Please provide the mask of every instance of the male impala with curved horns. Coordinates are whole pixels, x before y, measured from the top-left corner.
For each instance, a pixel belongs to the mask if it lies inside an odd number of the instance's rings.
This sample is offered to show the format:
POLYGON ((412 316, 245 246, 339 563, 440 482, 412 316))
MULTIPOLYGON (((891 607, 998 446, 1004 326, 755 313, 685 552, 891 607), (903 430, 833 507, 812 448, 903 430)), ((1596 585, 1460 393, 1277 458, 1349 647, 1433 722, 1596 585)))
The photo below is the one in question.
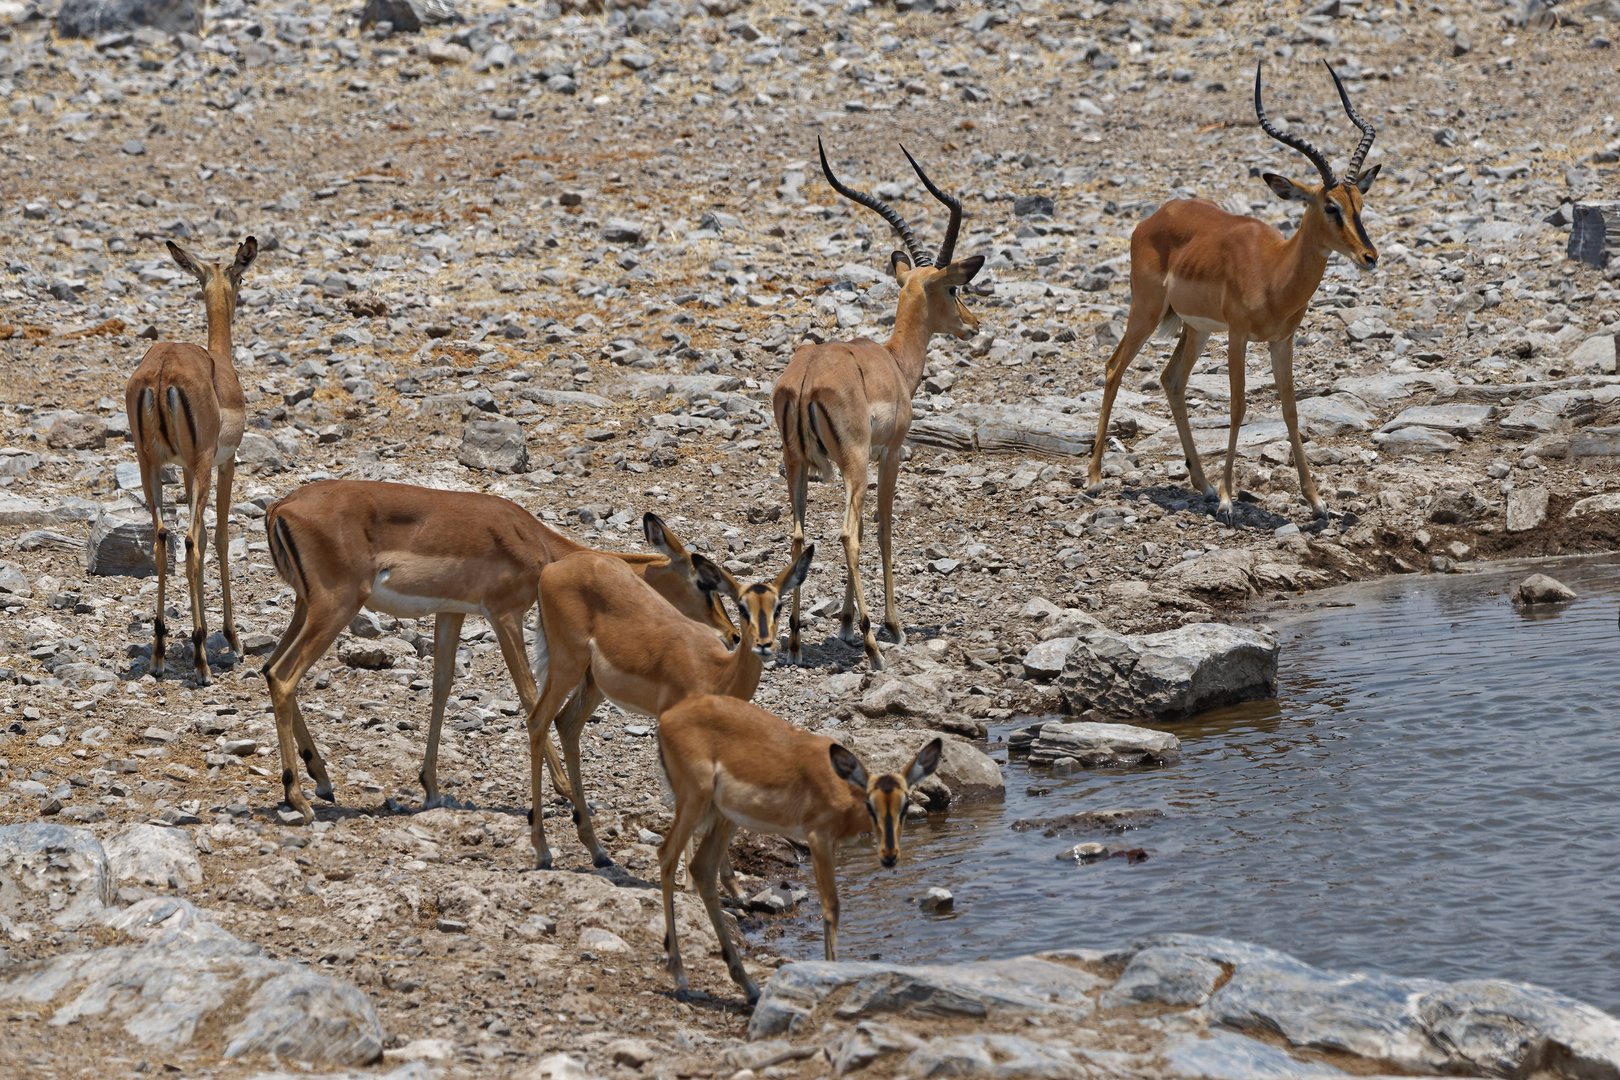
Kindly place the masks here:
MULTIPOLYGON (((425 809, 442 803, 435 773, 438 743, 464 618, 471 613, 489 620, 524 708, 532 707, 539 695, 524 653, 522 619, 537 602, 545 566, 585 551, 613 561, 662 596, 671 612, 690 620, 695 633, 736 637, 723 603, 699 579, 694 558, 654 513, 643 517, 645 537, 658 554, 598 554, 547 527, 521 506, 498 496, 369 481, 329 480, 307 484, 269 506, 265 516, 268 546, 277 573, 295 592, 291 622, 263 668, 276 721, 286 802, 310 823, 314 814, 296 778, 300 758, 324 799, 333 800, 333 784, 303 720, 296 696, 298 682, 362 608, 400 617, 435 616, 431 719, 421 773, 425 809)), ((549 740, 542 747, 561 792, 563 771, 549 740)), ((544 662, 544 635, 536 643, 536 665, 544 662)))
POLYGON ((1328 66, 1347 115, 1363 135, 1341 180, 1323 154, 1302 138, 1277 131, 1268 120, 1261 103, 1261 71, 1257 63, 1254 110, 1266 135, 1304 154, 1318 170, 1323 183, 1313 186, 1267 172, 1263 180, 1280 199, 1304 202, 1304 215, 1294 236, 1285 239, 1276 229, 1254 218, 1231 214, 1203 199, 1169 201, 1134 230, 1131 243, 1131 307, 1126 331, 1108 362, 1105 389, 1089 470, 1090 489, 1098 489, 1111 407, 1122 378, 1137 352, 1156 329, 1182 330, 1162 380, 1185 453, 1192 484, 1208 497, 1217 494, 1205 478, 1188 419, 1184 396, 1190 371, 1212 332, 1227 330, 1231 410, 1228 450, 1219 496, 1221 514, 1231 515, 1235 450, 1245 410, 1244 381, 1245 348, 1250 341, 1268 343, 1277 390, 1303 495, 1319 517, 1328 512, 1310 473, 1298 424, 1292 369, 1294 335, 1323 276, 1330 252, 1337 251, 1362 270, 1374 269, 1378 255, 1361 222, 1363 199, 1381 166, 1360 171, 1376 132, 1354 109, 1336 72, 1328 66))
MULTIPOLYGON (((793 516, 792 550, 795 558, 803 548, 808 479, 828 479, 836 465, 846 487, 846 507, 841 533, 848 576, 839 637, 849 643, 862 642, 873 670, 882 667, 860 576, 859 560, 868 464, 875 455, 879 460, 877 520, 885 599, 884 624, 899 645, 906 637, 895 607, 892 567, 893 505, 903 445, 912 419, 912 398, 923 377, 928 343, 935 334, 946 333, 965 340, 977 331, 978 321, 959 299, 958 290, 972 280, 985 261, 982 255, 952 262, 962 215, 961 201, 937 188, 903 146, 902 150, 931 195, 951 210, 946 234, 933 264, 902 217, 879 199, 844 185, 834 176, 818 138, 824 175, 837 193, 880 214, 900 236, 906 249, 892 252, 889 269, 901 287, 892 335, 884 345, 866 338, 801 346, 775 384, 772 409, 783 440, 783 457, 793 516)), ((790 621, 789 658, 800 662, 800 591, 795 587, 790 621)))
POLYGON ((211 682, 206 650, 206 614, 202 595, 206 546, 205 510, 212 472, 217 466, 216 545, 219 551, 223 630, 231 649, 240 652, 230 593, 228 518, 236 452, 245 429, 245 398, 234 369, 231 327, 242 275, 257 256, 257 240, 250 235, 239 245, 232 262, 202 263, 171 241, 166 245, 176 264, 196 277, 202 289, 208 328, 208 348, 172 341, 157 342, 147 351, 126 385, 126 408, 145 497, 153 518, 155 563, 158 579, 151 674, 162 677, 167 634, 165 618, 169 535, 163 520, 161 469, 169 463, 181 466, 190 515, 186 539, 186 569, 193 620, 194 670, 199 685, 211 682))

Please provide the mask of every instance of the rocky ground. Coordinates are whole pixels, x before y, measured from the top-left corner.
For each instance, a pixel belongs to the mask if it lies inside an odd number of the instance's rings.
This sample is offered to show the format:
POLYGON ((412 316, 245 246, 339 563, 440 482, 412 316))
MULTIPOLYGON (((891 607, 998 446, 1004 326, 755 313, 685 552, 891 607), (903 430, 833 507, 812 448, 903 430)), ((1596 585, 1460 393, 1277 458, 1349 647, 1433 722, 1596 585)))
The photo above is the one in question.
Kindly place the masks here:
MULTIPOLYGON (((1620 131, 1611 110, 1620 6, 1491 3, 996 3, 665 2, 608 14, 470 4, 463 22, 389 36, 330 3, 230 1, 211 10, 203 36, 142 30, 85 41, 53 37, 49 12, 0 2, 0 236, 0 442, 2 822, 67 821, 110 839, 149 819, 185 829, 198 853, 199 880, 124 878, 117 904, 180 890, 234 937, 358 985, 374 1000, 391 1059, 421 1057, 446 1075, 725 1074, 748 1019, 693 907, 686 963, 708 998, 677 1005, 662 971, 653 843, 668 817, 653 776, 650 724, 613 713, 588 729, 585 775, 619 871, 591 876, 561 809, 548 806, 561 871, 528 874, 522 722, 492 634, 468 620, 440 779, 462 808, 409 816, 426 719, 431 626, 407 620, 360 621, 306 682, 301 700, 337 778, 339 804, 308 830, 280 823, 272 722, 253 658, 233 663, 210 688, 147 677, 155 580, 118 575, 143 515, 122 406, 122 386, 151 338, 203 340, 202 305, 161 241, 216 254, 251 232, 262 250, 245 280, 234 340, 250 414, 229 528, 238 621, 249 653, 271 648, 291 605, 264 545, 263 507, 300 483, 331 475, 502 493, 584 543, 635 550, 645 509, 747 579, 786 565, 788 524, 768 403, 771 381, 800 341, 888 332, 897 288, 881 274, 894 242, 876 216, 835 198, 812 163, 819 133, 844 179, 876 190, 937 242, 944 215, 905 168, 901 141, 968 207, 958 253, 989 256, 969 298, 981 336, 934 343, 898 502, 897 597, 909 638, 878 678, 834 635, 842 586, 832 488, 813 489, 807 667, 769 670, 755 700, 796 722, 889 745, 929 725, 972 740, 988 719, 1054 711, 1070 640, 1090 628, 1152 632, 1372 574, 1453 571, 1474 558, 1611 549, 1620 530, 1619 275, 1566 260, 1569 202, 1615 192, 1620 131), (1270 169, 1309 179, 1309 165, 1257 131, 1247 91, 1255 59, 1266 58, 1269 113, 1339 157, 1354 145, 1320 60, 1331 60, 1380 134, 1368 160, 1383 165, 1363 218, 1381 258, 1371 275, 1334 260, 1304 324, 1295 359, 1310 461, 1333 513, 1314 522, 1300 502, 1268 369, 1251 353, 1235 529, 1190 491, 1157 376, 1172 342, 1151 342, 1122 391, 1099 497, 1082 490, 1104 361, 1128 310, 1128 235, 1165 198, 1196 194, 1284 226, 1290 214, 1254 175, 1270 169)), ((1212 473, 1229 415, 1224 341, 1216 339, 1190 382, 1193 423, 1212 473)), ((65 1029, 13 1023, 1 1037, 36 1077, 80 1069, 65 1029)), ((219 1065, 207 1038, 167 1054, 121 1049, 112 1066, 246 1076, 265 1062, 219 1065)), ((12 959, 49 955, 126 930, 51 929, 48 921, 10 925, 12 959)), ((787 847, 759 844, 738 858, 761 881, 810 882, 787 847)), ((771 1079, 828 1072, 824 1056, 760 1066, 771 1079)), ((190 629, 182 574, 171 578, 171 627, 190 629)))

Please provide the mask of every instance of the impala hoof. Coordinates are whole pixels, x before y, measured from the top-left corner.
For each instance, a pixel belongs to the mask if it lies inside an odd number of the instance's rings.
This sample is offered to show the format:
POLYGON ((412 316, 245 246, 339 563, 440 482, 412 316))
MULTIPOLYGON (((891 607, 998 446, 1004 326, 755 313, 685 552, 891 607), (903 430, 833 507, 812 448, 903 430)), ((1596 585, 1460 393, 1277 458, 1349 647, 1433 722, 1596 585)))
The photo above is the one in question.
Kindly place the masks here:
POLYGON ((839 630, 838 635, 839 640, 847 644, 854 645, 861 644, 863 640, 861 636, 855 629, 852 621, 842 623, 839 630))
POLYGON ((330 804, 336 805, 335 792, 335 788, 329 784, 324 790, 317 786, 316 791, 317 797, 330 804))
POLYGON ((903 628, 897 623, 886 623, 885 627, 889 632, 893 641, 896 645, 903 646, 907 643, 907 638, 903 628))
POLYGON ((868 655, 870 671, 880 671, 884 670, 884 664, 880 654, 875 650, 871 650, 868 655))
POLYGON ((537 869, 544 870, 552 870, 553 862, 551 854, 548 850, 537 858, 536 865, 537 869))
POLYGON ((605 868, 614 865, 613 859, 604 852, 596 854, 592 861, 595 868, 605 868))
POLYGON ((1318 500, 1313 504, 1314 516, 1320 518, 1324 518, 1328 517, 1328 511, 1327 504, 1322 500, 1318 500))

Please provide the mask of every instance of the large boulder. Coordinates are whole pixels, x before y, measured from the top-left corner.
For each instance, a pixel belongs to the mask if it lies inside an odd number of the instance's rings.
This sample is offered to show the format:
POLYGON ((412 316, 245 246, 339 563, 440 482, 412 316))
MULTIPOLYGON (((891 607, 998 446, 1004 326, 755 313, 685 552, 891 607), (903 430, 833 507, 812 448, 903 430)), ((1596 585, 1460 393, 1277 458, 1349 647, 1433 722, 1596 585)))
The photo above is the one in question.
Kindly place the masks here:
POLYGON ((514 421, 506 419, 479 419, 465 424, 458 462, 470 468, 501 473, 521 473, 527 471, 529 459, 521 426, 514 421))
POLYGON ((98 916, 115 900, 114 878, 106 852, 92 831, 49 823, 0 826, 0 915, 23 919, 48 921, 64 927, 76 927, 98 916))
POLYGON ((1107 630, 1092 631, 1078 641, 1056 683, 1070 708, 1077 714, 1091 708, 1110 718, 1181 719, 1212 708, 1275 696, 1279 644, 1277 634, 1268 628, 1249 629, 1216 623, 1196 623, 1174 630, 1148 635, 1123 635, 1107 630))
POLYGON ((383 22, 389 23, 394 32, 417 32, 425 27, 459 20, 454 0, 367 0, 361 15, 361 29, 383 22))
POLYGON ((1066 761, 1090 767, 1103 765, 1168 764, 1180 760, 1179 739, 1169 733, 1131 725, 1081 721, 1073 723, 1043 723, 1030 746, 1030 763, 1053 765, 1066 761))
POLYGON ((200 884, 204 877, 193 839, 185 830, 149 824, 138 824, 106 841, 104 847, 115 878, 120 882, 129 881, 161 887, 180 887, 200 884))
MULTIPOLYGON (((154 552, 155 537, 150 512, 143 508, 108 507, 100 511, 86 541, 87 566, 89 573, 101 576, 122 576, 143 577, 157 574, 154 552)), ((177 551, 184 545, 184 537, 172 527, 166 553, 169 573, 173 574, 177 565, 177 551)))
POLYGON ((1144 938, 1115 953, 1073 949, 987 962, 915 967, 869 962, 795 963, 782 966, 766 982, 748 1028, 751 1045, 726 1052, 728 1068, 756 1067, 809 1038, 826 1047, 836 1074, 900 1075, 957 1078, 1067 1080, 1093 1075, 1296 1078, 1401 1073, 1584 1079, 1620 1075, 1620 1020, 1547 989, 1504 981, 1472 980, 1457 983, 1315 969, 1282 952, 1223 939, 1174 934, 1144 938), (1152 1020, 1131 1028, 1134 1037, 1121 1045, 1118 1009, 1152 1008, 1152 1020), (1114 1046, 1100 1062, 1097 1045, 1114 1046))
POLYGON ((367 1064, 380 1058, 384 1035, 371 999, 354 984, 321 976, 296 963, 268 959, 257 945, 244 943, 210 922, 206 912, 180 900, 159 898, 116 913, 104 922, 145 941, 139 944, 71 952, 11 968, 0 976, 0 1002, 50 1007, 48 1027, 68 1031, 81 1043, 94 1034, 170 1053, 189 1046, 227 1058, 273 1054, 298 1061, 341 1066, 367 1064))
POLYGON ((201 36, 203 4, 192 0, 64 0, 56 15, 57 34, 64 37, 96 38, 110 32, 150 27, 170 34, 189 33, 201 36))
POLYGON ((73 413, 61 413, 53 421, 47 433, 46 441, 49 448, 74 450, 99 449, 105 447, 108 431, 106 422, 97 416, 73 413))

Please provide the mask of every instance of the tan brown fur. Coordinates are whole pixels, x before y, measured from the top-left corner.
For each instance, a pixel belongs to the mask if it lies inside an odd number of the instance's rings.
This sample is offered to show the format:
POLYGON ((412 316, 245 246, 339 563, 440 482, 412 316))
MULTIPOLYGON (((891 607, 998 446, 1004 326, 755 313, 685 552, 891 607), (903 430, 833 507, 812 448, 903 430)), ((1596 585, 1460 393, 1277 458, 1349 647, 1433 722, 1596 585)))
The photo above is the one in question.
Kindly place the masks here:
MULTIPOLYGON (((861 643, 873 670, 883 668, 859 570, 868 464, 875 458, 879 465, 877 519, 884 592, 884 624, 898 645, 906 640, 894 599, 892 560, 893 505, 903 447, 912 419, 912 399, 923 377, 928 343, 936 333, 967 339, 977 332, 978 321, 957 294, 978 273, 985 259, 977 256, 954 263, 942 248, 944 265, 928 265, 914 252, 894 251, 889 268, 900 287, 893 333, 883 344, 864 338, 800 346, 775 384, 772 410, 783 441, 783 459, 793 518, 792 556, 802 551, 809 479, 830 479, 835 468, 844 481, 845 511, 840 535, 848 577, 838 636, 848 644, 861 643)), ((800 593, 795 589, 789 628, 789 656, 795 664, 801 661, 800 593)), ((946 243, 953 244, 961 210, 957 203, 946 243)), ((840 191, 844 190, 827 170, 828 178, 840 191)), ((894 213, 879 202, 885 218, 894 213)))
MULTIPOLYGON (((1191 484, 1209 498, 1218 495, 1221 514, 1231 516, 1237 439, 1245 413, 1245 356, 1249 342, 1267 342, 1276 386, 1303 496, 1318 516, 1327 512, 1305 458, 1293 382, 1294 335, 1323 276, 1330 253, 1337 251, 1363 270, 1372 270, 1378 258, 1361 222, 1362 199, 1380 169, 1378 165, 1345 181, 1309 185, 1268 173, 1263 178, 1278 197, 1306 204, 1299 228, 1289 237, 1255 218, 1232 214, 1203 199, 1171 200, 1135 228, 1131 243, 1131 309, 1124 334, 1107 362, 1105 389, 1087 476, 1093 493, 1102 483, 1101 468, 1113 402, 1124 374, 1142 346, 1159 329, 1180 325, 1179 339, 1161 379, 1184 450, 1191 484), (1188 378, 1211 333, 1224 327, 1228 334, 1228 369, 1231 403, 1228 450, 1219 492, 1207 482, 1192 434, 1185 399, 1188 378)), ((1356 168, 1372 138, 1369 133, 1354 162, 1356 168)), ((1306 144, 1302 149, 1317 162, 1321 156, 1306 144)))
MULTIPOLYGON (((436 615, 431 721, 421 774, 425 808, 442 803, 436 779, 437 749, 462 626, 467 613, 489 620, 525 710, 533 707, 539 695, 523 650, 524 614, 537 604, 544 567, 578 553, 596 553, 650 585, 696 632, 714 642, 716 631, 733 640, 737 635, 721 600, 698 585, 690 554, 656 515, 647 514, 643 530, 658 554, 599 554, 552 530, 519 505, 498 496, 378 482, 331 480, 305 485, 268 507, 266 534, 277 573, 295 590, 295 607, 289 626, 263 669, 277 722, 286 803, 312 821, 314 814, 297 781, 298 757, 302 758, 321 798, 332 799, 333 786, 295 700, 298 682, 363 607, 401 616, 436 615)), ((564 774, 549 739, 542 748, 556 779, 564 774)))
POLYGON ((853 753, 830 739, 796 727, 767 711, 735 698, 705 695, 687 699, 659 716, 659 762, 675 800, 675 818, 660 847, 660 872, 665 912, 668 969, 677 981, 677 996, 684 998, 689 990, 680 957, 673 908, 674 881, 680 858, 694 836, 704 836, 689 871, 710 917, 730 973, 752 1004, 759 996, 723 923, 718 900, 717 873, 731 836, 740 827, 794 839, 809 845, 823 915, 825 959, 836 960, 839 903, 834 863, 838 843, 867 831, 876 833, 878 861, 887 868, 896 864, 909 790, 937 769, 943 745, 937 737, 921 748, 905 770, 872 776, 853 753))
POLYGON ((550 868, 552 859, 543 828, 540 754, 550 728, 555 722, 567 768, 579 837, 598 867, 612 864, 594 833, 580 778, 579 735, 585 721, 605 697, 626 710, 656 717, 685 698, 699 694, 719 694, 746 700, 757 690, 764 663, 775 651, 776 621, 784 592, 803 581, 815 551, 811 546, 773 580, 740 588, 727 572, 702 556, 692 555, 697 577, 713 591, 729 596, 740 608, 740 642, 731 651, 683 618, 663 598, 634 577, 623 565, 593 553, 580 553, 547 566, 540 576, 541 630, 549 656, 544 687, 528 718, 533 804, 531 835, 539 867, 550 868))
POLYGON ((167 629, 165 617, 169 535, 162 516, 162 467, 177 464, 184 478, 189 517, 186 539, 186 569, 193 620, 194 672, 199 685, 210 684, 203 582, 206 545, 205 511, 211 478, 217 466, 216 543, 219 553, 223 631, 232 649, 240 652, 230 593, 228 517, 236 451, 245 428, 245 400, 233 365, 232 324, 242 276, 257 255, 257 240, 249 235, 229 262, 203 263, 171 241, 166 245, 174 262, 199 280, 207 317, 208 347, 169 341, 155 343, 143 357, 126 385, 126 409, 146 500, 153 517, 155 562, 158 580, 151 675, 163 676, 167 629))

